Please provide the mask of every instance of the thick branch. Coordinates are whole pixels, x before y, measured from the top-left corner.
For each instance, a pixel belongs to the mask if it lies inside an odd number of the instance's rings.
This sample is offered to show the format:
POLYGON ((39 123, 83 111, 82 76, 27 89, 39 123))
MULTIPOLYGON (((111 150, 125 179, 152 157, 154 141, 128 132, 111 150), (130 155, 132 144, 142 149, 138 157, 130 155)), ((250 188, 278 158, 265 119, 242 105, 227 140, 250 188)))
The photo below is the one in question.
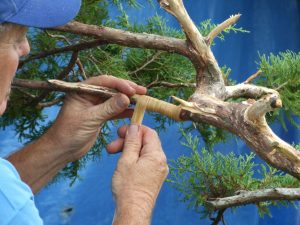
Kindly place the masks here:
POLYGON ((225 86, 223 76, 220 68, 209 46, 206 42, 205 38, 201 35, 198 29, 189 16, 183 4, 182 0, 158 0, 161 6, 167 11, 176 17, 185 33, 190 44, 189 49, 191 53, 194 57, 189 57, 191 58, 197 73, 196 79, 197 89, 195 93, 191 98, 196 99, 198 95, 204 94, 213 96, 222 100, 225 92, 225 86))
POLYGON ((12 85, 14 87, 25 88, 41 90, 53 91, 68 92, 73 92, 89 94, 101 96, 101 98, 106 99, 110 98, 116 94, 117 93, 115 90, 103 87, 90 85, 86 85, 81 83, 73 83, 54 80, 44 81, 37 81, 14 78, 12 85))
POLYGON ((240 191, 237 195, 224 198, 212 199, 207 201, 208 206, 212 207, 214 209, 218 210, 249 204, 253 204, 266 201, 283 201, 281 200, 287 201, 300 200, 300 188, 275 188, 271 189, 267 189, 251 191, 240 191))
POLYGON ((268 111, 269 112, 273 111, 278 108, 280 108, 282 107, 282 103, 280 97, 279 99, 279 95, 273 94, 269 94, 255 102, 251 105, 248 108, 245 113, 246 118, 253 122, 258 122, 263 121, 264 123, 265 115, 268 111))
POLYGON ((205 44, 205 40, 194 23, 189 16, 183 4, 182 0, 159 0, 160 6, 176 17, 185 33, 188 39, 191 43, 193 47, 201 57, 202 59, 206 59, 207 57, 206 56, 208 47, 206 43, 205 44))
MULTIPOLYGON (((181 118, 183 120, 190 120, 196 122, 204 122, 228 131, 242 138, 251 149, 259 156, 269 164, 276 168, 284 171, 300 179, 300 152, 290 145, 279 138, 269 127, 264 118, 259 120, 255 120, 250 119, 247 110, 252 107, 252 105, 241 103, 228 103, 206 95, 199 95, 195 102, 186 102, 181 100, 182 109, 181 118)), ((268 101, 271 106, 273 101, 268 101)))
POLYGON ((273 94, 277 96, 279 96, 279 93, 275 90, 264 87, 254 85, 250 84, 246 84, 242 83, 243 84, 239 84, 232 86, 226 86, 226 91, 225 100, 232 98, 234 99, 243 97, 246 98, 252 98, 256 99, 261 97, 265 95, 273 94))
POLYGON ((161 50, 169 52, 175 52, 188 57, 189 56, 189 52, 185 41, 178 39, 169 37, 165 37, 157 35, 144 33, 134 33, 122 30, 106 27, 101 27, 93 25, 89 25, 78 22, 71 22, 66 25, 54 28, 52 30, 62 31, 76 34, 90 36, 97 38, 97 39, 109 44, 117 44, 123 46, 138 48, 143 48, 161 50))
MULTIPOLYGON (((269 164, 294 176, 300 180, 300 152, 293 147, 282 140, 274 134, 267 124, 265 120, 254 121, 249 118, 247 110, 252 107, 252 105, 241 103, 228 103, 207 95, 199 95, 196 102, 188 102, 175 98, 181 105, 177 106, 170 104, 160 104, 160 102, 155 102, 148 110, 158 112, 165 115, 170 116, 180 113, 180 120, 189 120, 200 123, 204 122, 228 131, 241 137, 252 150, 269 164)), ((117 93, 113 90, 101 87, 82 84, 83 83, 68 83, 60 81, 50 81, 51 83, 36 81, 27 81, 15 79, 12 86, 25 87, 29 87, 37 89, 43 89, 63 91, 74 91, 84 93, 96 94, 106 99, 117 93)), ((134 98, 131 99, 135 102, 134 98)), ((155 101, 160 101, 156 99, 155 101)))

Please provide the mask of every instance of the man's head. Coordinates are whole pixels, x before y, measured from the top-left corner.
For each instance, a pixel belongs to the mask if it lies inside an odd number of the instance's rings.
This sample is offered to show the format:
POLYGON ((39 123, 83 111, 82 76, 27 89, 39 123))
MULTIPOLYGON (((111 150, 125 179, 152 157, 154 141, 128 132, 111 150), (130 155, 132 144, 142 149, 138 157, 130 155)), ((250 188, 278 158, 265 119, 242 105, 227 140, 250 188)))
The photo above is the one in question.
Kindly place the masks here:
POLYGON ((28 42, 26 37, 27 27, 49 28, 65 24, 74 18, 78 12, 81 4, 81 0, 5 0, 0 0, 0 116, 5 112, 6 107, 12 81, 17 69, 20 57, 28 54, 30 50, 28 42))

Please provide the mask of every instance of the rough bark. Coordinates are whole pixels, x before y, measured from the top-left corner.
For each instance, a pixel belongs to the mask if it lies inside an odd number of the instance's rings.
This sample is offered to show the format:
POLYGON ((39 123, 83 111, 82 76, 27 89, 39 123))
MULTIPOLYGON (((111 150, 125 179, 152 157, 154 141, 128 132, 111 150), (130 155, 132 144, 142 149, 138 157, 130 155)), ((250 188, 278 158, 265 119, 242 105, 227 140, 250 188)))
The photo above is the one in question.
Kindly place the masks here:
POLYGON ((236 195, 224 198, 210 199, 207 201, 207 205, 212 208, 216 210, 226 209, 227 208, 239 206, 249 204, 253 204, 265 201, 270 201, 289 200, 291 201, 296 200, 300 200, 300 188, 273 188, 271 189, 266 189, 250 191, 239 191, 236 195))

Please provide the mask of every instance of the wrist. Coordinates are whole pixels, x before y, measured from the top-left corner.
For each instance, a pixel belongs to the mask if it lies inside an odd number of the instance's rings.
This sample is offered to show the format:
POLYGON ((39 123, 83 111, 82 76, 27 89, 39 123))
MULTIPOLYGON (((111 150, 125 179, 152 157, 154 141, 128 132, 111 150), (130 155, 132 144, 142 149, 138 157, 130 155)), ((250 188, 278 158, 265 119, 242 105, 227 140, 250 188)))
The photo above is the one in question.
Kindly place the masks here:
POLYGON ((151 220, 152 208, 150 208, 146 205, 142 204, 137 205, 137 203, 128 202, 128 203, 121 204, 117 204, 114 217, 113 224, 114 225, 149 225, 151 220))

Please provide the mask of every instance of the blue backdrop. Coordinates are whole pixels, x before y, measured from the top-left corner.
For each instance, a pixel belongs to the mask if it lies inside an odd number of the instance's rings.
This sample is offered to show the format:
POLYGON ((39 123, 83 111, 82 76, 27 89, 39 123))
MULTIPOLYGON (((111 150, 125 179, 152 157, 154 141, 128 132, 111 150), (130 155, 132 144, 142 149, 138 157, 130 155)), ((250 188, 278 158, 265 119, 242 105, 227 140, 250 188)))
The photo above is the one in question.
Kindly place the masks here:
MULTIPOLYGON (((242 27, 252 33, 246 34, 235 34, 227 35, 225 42, 217 41, 217 45, 212 48, 220 65, 226 65, 232 69, 231 77, 237 80, 242 81, 257 70, 258 53, 276 53, 289 49, 299 53, 300 45, 300 0, 294 0, 242 0, 238 1, 230 0, 191 0, 185 2, 188 11, 194 21, 198 24, 203 20, 211 18, 214 23, 219 23, 226 19, 232 14, 241 13, 242 17, 238 23, 238 27, 242 27)), ((80 172, 81 180, 69 188, 69 181, 63 181, 51 185, 39 193, 36 197, 36 203, 46 224, 70 224, 74 225, 91 224, 99 224, 106 225, 111 224, 114 208, 111 191, 111 178, 119 155, 110 156, 103 152, 102 158, 95 162, 91 162, 80 172)), ((165 183, 159 196, 153 216, 153 225, 171 224, 175 225, 204 224, 210 224, 209 220, 200 220, 200 216, 192 211, 186 209, 186 205, 178 201, 180 194, 165 183)), ((245 206, 232 213, 229 209, 225 214, 226 224, 235 225, 261 225, 265 224, 284 225, 300 225, 300 210, 291 207, 285 208, 272 208, 273 218, 266 217, 262 219, 254 206, 245 206)), ((167 128, 167 132, 160 133, 163 146, 169 160, 177 158, 180 154, 189 154, 188 150, 181 146, 179 140, 180 135, 177 124, 167 128)), ((178 23, 168 14, 162 11, 159 7, 151 8, 147 7, 139 11, 130 9, 130 19, 141 22, 157 12, 169 19, 169 25, 179 28, 178 23)), ((16 142, 12 128, 0 132, 0 144, 1 154, 4 155, 13 150, 18 148, 22 145, 16 142)), ((300 143, 300 132, 293 127, 288 126, 290 132, 286 132, 277 124, 272 126, 280 137, 289 142, 300 143)), ((215 147, 225 153, 233 150, 237 153, 249 153, 247 147, 238 139, 232 139, 225 145, 215 147)), ((55 116, 58 110, 56 107, 46 111, 50 118, 55 116)), ((154 127, 154 122, 147 116, 144 124, 154 127)), ((111 9, 111 14, 116 16, 117 10, 111 9)))

